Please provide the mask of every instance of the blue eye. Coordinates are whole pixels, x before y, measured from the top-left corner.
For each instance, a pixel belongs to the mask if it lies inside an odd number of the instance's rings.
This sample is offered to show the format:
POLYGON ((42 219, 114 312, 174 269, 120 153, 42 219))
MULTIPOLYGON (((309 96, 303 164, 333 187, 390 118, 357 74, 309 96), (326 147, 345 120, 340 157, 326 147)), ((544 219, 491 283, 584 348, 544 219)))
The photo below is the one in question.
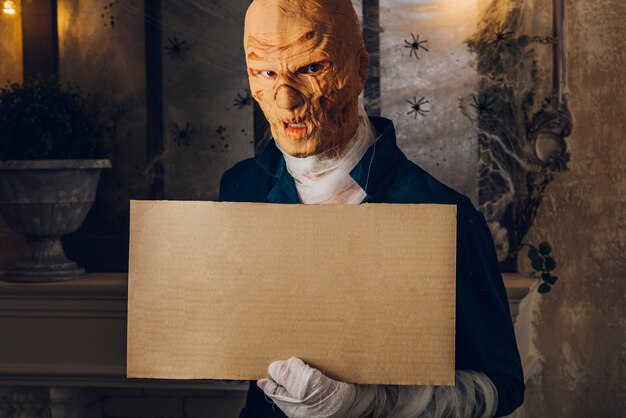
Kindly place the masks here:
POLYGON ((276 72, 269 70, 265 70, 259 72, 260 75, 266 78, 272 78, 276 77, 276 72))
POLYGON ((325 67, 326 66, 322 63, 313 63, 303 67, 300 71, 301 73, 306 74, 315 74, 321 72, 325 67))

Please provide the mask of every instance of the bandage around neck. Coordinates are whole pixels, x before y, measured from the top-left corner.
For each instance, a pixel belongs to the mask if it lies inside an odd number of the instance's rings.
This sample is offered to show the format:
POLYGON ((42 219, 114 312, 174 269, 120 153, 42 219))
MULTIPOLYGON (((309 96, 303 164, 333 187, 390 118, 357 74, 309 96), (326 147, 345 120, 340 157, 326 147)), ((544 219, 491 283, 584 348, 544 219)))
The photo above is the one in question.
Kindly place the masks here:
POLYGON ((359 122, 356 132, 341 151, 333 148, 321 154, 300 158, 289 155, 282 150, 288 171, 295 180, 296 188, 301 202, 307 204, 336 203, 360 203, 366 195, 365 191, 358 185, 350 175, 351 170, 355 167, 370 146, 376 142, 377 137, 363 106, 359 103, 359 122))

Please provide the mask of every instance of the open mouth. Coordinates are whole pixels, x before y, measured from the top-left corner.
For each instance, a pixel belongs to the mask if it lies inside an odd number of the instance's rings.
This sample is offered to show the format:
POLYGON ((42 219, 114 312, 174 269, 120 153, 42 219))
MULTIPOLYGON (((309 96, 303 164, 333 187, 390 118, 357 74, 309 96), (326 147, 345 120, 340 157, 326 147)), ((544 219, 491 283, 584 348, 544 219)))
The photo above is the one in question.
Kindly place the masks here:
POLYGON ((303 118, 298 118, 296 119, 284 119, 283 124, 284 130, 287 135, 295 139, 300 139, 306 136, 308 129, 306 124, 303 118))

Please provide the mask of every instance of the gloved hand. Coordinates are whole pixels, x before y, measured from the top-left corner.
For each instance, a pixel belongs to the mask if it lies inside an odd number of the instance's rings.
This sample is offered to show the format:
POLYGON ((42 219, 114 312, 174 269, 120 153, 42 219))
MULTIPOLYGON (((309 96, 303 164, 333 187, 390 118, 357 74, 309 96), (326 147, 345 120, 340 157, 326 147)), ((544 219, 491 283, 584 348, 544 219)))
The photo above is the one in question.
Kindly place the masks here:
POLYGON ((322 372, 307 365, 299 358, 290 358, 289 360, 272 362, 268 368, 272 380, 264 379, 259 380, 257 384, 289 418, 304 417, 336 417, 347 418, 370 417, 385 417, 394 406, 397 399, 397 387, 378 385, 359 385, 336 381, 325 376, 322 372))

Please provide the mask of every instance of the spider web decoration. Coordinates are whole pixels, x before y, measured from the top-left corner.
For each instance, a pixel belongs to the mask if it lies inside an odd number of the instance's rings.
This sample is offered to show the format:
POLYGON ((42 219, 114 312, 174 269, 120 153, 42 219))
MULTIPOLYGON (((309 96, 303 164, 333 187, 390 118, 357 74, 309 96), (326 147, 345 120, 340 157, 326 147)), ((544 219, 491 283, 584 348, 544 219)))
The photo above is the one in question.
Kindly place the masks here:
POLYGON ((472 102, 470 105, 475 109, 477 114, 479 117, 492 116, 494 115, 494 111, 493 106, 495 99, 491 98, 484 94, 479 96, 479 99, 475 94, 471 94, 472 102))
POLYGON ((490 42, 493 44, 504 44, 507 40, 511 38, 514 33, 511 29, 510 31, 507 27, 496 27, 498 28, 494 29, 494 33, 493 40, 490 42))
POLYGON ((405 48, 410 48, 410 51, 409 56, 415 55, 416 59, 420 60, 419 59, 418 53, 419 49, 422 49, 427 52, 429 51, 425 46, 424 48, 423 44, 429 42, 426 40, 419 41, 420 36, 419 34, 415 35, 414 36, 411 32, 412 42, 407 41, 409 40, 404 40, 405 46, 405 48))
MULTIPOLYGON (((474 123, 477 131, 480 150, 478 208, 486 218, 492 233, 503 269, 512 270, 516 268, 516 255, 534 219, 545 189, 553 178, 556 171, 566 169, 569 157, 564 140, 571 127, 571 119, 566 107, 562 109, 555 105, 551 87, 541 83, 538 55, 542 53, 549 56, 551 51, 532 44, 549 44, 552 38, 524 34, 522 17, 523 0, 511 0, 505 14, 494 11, 482 20, 477 30, 468 40, 469 49, 476 54, 477 70, 481 77, 477 93, 471 95, 470 107, 474 109, 475 116, 466 113, 474 123)), ((468 109, 462 99, 459 105, 461 109, 468 109)))
POLYGON ((414 119, 416 119, 418 114, 424 118, 429 111, 423 107, 430 102, 423 97, 421 97, 418 101, 415 96, 411 102, 411 100, 407 101, 409 103, 411 110, 406 115, 414 114, 414 119))
MULTIPOLYGON (((461 2, 450 0, 379 0, 379 28, 369 28, 378 31, 380 39, 379 59, 380 63, 380 115, 394 121, 398 145, 408 158, 448 185, 476 200, 478 184, 477 178, 478 148, 476 135, 470 123, 459 110, 457 101, 459 96, 468 96, 475 91, 479 77, 470 64, 474 58, 463 41, 475 31, 477 20, 478 0, 468 0, 461 2)), ((354 0, 353 4, 359 6, 360 1, 354 0)))
POLYGON ((192 140, 193 140, 191 135, 195 132, 196 129, 190 128, 190 124, 188 121, 183 128, 179 127, 178 123, 174 123, 174 127, 171 132, 174 136, 173 140, 177 146, 183 145, 187 146, 191 144, 192 140))
POLYGON ((190 49, 187 42, 184 40, 180 40, 176 37, 172 38, 168 38, 169 45, 164 47, 167 53, 171 59, 178 59, 185 60, 185 55, 190 49))
POLYGON ((246 88, 243 95, 239 93, 237 93, 237 97, 234 101, 234 102, 233 106, 237 108, 239 110, 244 108, 244 107, 252 105, 253 101, 253 96, 252 98, 251 91, 247 88, 246 88))

